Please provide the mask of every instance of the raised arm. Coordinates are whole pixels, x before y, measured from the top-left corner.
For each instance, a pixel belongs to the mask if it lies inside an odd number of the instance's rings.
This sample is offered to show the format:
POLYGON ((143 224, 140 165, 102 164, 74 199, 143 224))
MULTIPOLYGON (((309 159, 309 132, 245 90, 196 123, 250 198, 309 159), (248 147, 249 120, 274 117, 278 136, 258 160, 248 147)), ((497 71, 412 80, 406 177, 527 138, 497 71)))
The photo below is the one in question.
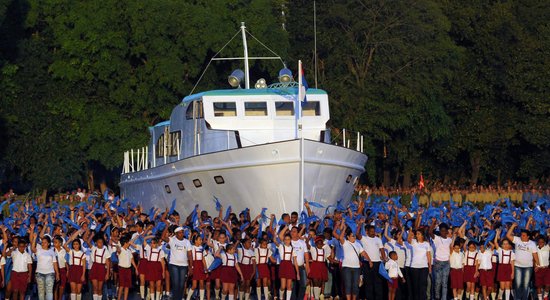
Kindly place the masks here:
POLYGON ((514 233, 513 235, 514 230, 517 226, 517 223, 513 223, 509 229, 508 230, 506 234, 506 238, 509 239, 512 243, 514 239, 514 233))
POLYGON ((386 222, 384 232, 384 236, 388 241, 392 240, 392 239, 389 234, 389 222, 386 222))

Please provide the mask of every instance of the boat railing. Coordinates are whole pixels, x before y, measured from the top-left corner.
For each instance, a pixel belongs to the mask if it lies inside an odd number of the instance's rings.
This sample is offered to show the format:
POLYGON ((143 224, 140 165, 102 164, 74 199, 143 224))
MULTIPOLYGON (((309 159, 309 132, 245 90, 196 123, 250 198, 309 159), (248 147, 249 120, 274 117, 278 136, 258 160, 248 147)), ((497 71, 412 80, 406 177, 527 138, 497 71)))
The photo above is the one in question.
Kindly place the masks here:
POLYGON ((122 174, 126 174, 149 169, 149 151, 148 146, 140 148, 134 150, 134 149, 124 152, 124 162, 122 170, 122 174))

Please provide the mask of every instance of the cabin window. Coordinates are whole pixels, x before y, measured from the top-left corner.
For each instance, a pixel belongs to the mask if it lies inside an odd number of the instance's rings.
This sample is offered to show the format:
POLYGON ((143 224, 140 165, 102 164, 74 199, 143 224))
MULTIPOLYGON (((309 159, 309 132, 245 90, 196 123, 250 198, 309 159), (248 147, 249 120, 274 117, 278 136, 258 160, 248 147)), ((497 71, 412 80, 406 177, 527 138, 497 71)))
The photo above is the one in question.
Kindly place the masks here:
POLYGON ((302 103, 302 116, 319 116, 321 115, 320 108, 320 102, 318 101, 307 101, 306 103, 302 103))
POLYGON ((217 184, 224 184, 225 182, 223 177, 218 175, 219 176, 215 176, 214 179, 217 184))
POLYGON ((267 106, 267 102, 245 102, 245 116, 266 116, 268 115, 267 106))
POLYGON ((165 185, 165 189, 166 193, 170 194, 171 192, 170 186, 169 185, 165 185))
POLYGON ((202 187, 202 183, 201 183, 200 179, 195 179, 194 178, 193 183, 196 188, 198 188, 202 187))
POLYGON ((352 175, 350 175, 352 174, 348 175, 346 179, 346 183, 350 183, 352 179, 352 175))
POLYGON ((213 103, 214 109, 214 116, 217 117, 234 117, 237 115, 236 104, 235 102, 215 102, 213 103))
POLYGON ((189 103, 189 104, 186 111, 186 120, 192 120, 193 118, 194 110, 194 106, 198 107, 197 108, 197 112, 196 117, 198 119, 203 118, 203 108, 202 101, 196 101, 189 103))
POLYGON ((180 191, 186 190, 185 189, 184 184, 181 182, 177 182, 177 185, 180 191))
POLYGON ((163 134, 158 138, 156 146, 156 157, 159 158, 165 157, 165 152, 167 156, 178 156, 178 146, 181 142, 181 131, 177 131, 173 132, 169 132, 168 139, 165 145, 165 139, 164 141, 165 134, 163 134))
POLYGON ((275 102, 276 111, 276 115, 279 116, 294 116, 294 102, 290 102, 288 101, 284 102, 278 101, 279 102, 275 102))

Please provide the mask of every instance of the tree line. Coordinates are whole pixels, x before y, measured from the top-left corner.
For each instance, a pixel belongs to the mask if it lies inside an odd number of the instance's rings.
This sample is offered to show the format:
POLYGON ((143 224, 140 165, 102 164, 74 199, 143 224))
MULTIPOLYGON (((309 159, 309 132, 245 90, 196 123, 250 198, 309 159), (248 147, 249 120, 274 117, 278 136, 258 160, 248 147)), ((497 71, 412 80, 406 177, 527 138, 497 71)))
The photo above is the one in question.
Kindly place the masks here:
MULTIPOLYGON (((144 146, 148 139, 146 127, 168 118, 172 108, 188 94, 213 55, 236 33, 241 21, 245 21, 250 32, 284 58, 294 71, 298 59, 303 60, 309 85, 314 86, 314 58, 318 63, 318 86, 329 93, 334 137, 341 128, 363 132, 369 161, 363 180, 371 184, 410 184, 420 172, 433 177, 469 183, 493 182, 499 180, 546 180, 550 172, 550 29, 547 18, 550 13, 550 2, 533 0, 487 1, 455 1, 437 0, 391 1, 333 0, 317 1, 317 52, 314 52, 313 2, 280 0, 136 1, 0 0, 0 139, 0 180, 4 184, 51 189, 85 183, 95 175, 116 182, 125 149, 144 146)), ((204 75, 197 89, 225 88, 227 75, 238 63, 214 63, 204 75)), ((254 61, 250 73, 274 83, 280 65, 270 62, 254 61)), ((224 48, 224 56, 239 55, 243 49, 239 41, 224 48)), ((270 55, 253 39, 249 39, 249 49, 256 55, 270 55)))

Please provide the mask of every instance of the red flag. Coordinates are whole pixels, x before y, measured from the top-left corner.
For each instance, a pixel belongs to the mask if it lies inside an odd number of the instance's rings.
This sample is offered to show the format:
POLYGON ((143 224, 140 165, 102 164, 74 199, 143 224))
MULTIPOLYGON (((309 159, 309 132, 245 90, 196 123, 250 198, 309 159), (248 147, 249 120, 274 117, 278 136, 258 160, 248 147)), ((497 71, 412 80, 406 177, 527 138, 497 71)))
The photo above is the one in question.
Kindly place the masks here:
POLYGON ((419 189, 421 190, 425 187, 424 182, 423 176, 424 175, 420 174, 419 189))

